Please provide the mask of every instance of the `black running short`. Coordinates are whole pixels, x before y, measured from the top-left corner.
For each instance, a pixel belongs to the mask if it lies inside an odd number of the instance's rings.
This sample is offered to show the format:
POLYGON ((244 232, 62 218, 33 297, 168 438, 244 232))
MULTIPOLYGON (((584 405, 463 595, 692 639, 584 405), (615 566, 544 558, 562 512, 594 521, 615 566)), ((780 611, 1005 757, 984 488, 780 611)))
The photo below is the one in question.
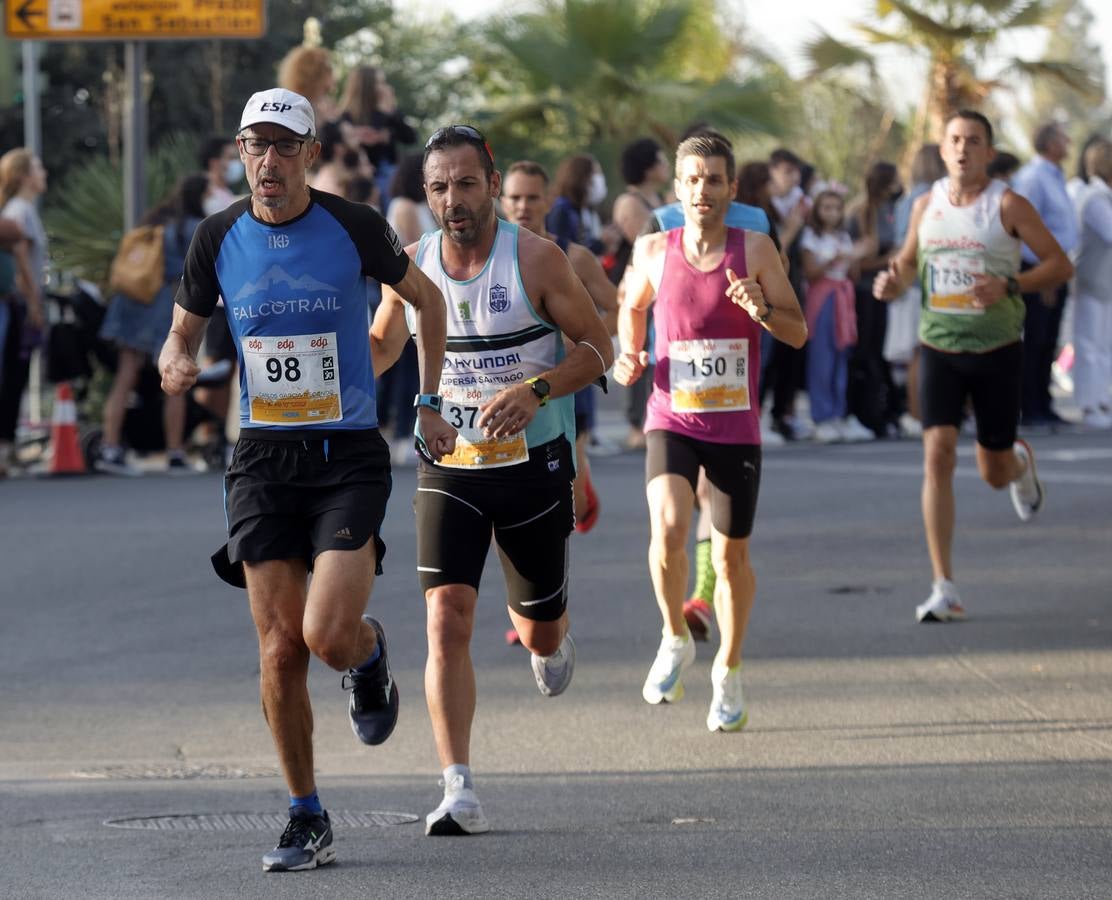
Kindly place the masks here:
MULTIPOLYGON (((500 555, 506 582, 508 606, 523 617, 535 621, 555 621, 565 612, 568 595, 568 539, 575 521, 571 484, 567 478, 507 478, 500 481, 492 474, 453 473, 449 470, 425 470, 419 471, 414 507, 417 519, 417 554, 419 579, 423 591, 451 584, 465 584, 478 591, 492 532, 500 555)), ((571 472, 570 459, 562 466, 565 476, 571 472)))
POLYGON ((715 530, 731 539, 748 538, 752 532, 758 499, 762 456, 760 445, 738 444, 724 444, 702 441, 669 430, 652 430, 646 434, 646 485, 659 475, 670 474, 679 475, 687 479, 695 492, 700 466, 705 470, 710 486, 711 521, 715 530))
POLYGON ((967 399, 971 399, 976 423, 977 443, 988 450, 998 451, 1010 449, 1015 442, 1020 411, 1022 382, 1022 343, 1016 342, 986 353, 946 353, 923 344, 920 357, 920 389, 922 428, 949 426, 960 428, 964 419, 967 399))
POLYGON ((389 446, 375 429, 350 437, 295 441, 240 438, 225 478, 225 502, 229 540, 211 559, 218 575, 233 586, 245 587, 242 563, 297 558, 304 559, 310 570, 317 555, 327 550, 356 550, 374 538, 376 551, 376 574, 381 574, 381 562, 386 548, 379 535, 391 489, 389 446))

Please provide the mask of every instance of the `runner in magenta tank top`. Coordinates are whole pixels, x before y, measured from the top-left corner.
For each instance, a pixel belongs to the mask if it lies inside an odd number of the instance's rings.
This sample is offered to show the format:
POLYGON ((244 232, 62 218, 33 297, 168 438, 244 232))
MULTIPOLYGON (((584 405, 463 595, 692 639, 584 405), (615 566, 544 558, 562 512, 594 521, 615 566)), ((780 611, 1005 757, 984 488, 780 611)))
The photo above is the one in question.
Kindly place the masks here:
POLYGON ((643 375, 649 357, 643 350, 648 310, 656 299, 656 370, 646 418, 646 488, 651 529, 649 567, 663 623, 662 642, 642 688, 642 697, 650 704, 675 703, 684 696, 682 673, 695 661, 695 643, 683 613, 688 571, 687 540, 701 471, 705 472, 711 527, 712 560, 716 579, 715 597, 721 642, 711 669, 712 697, 706 721, 709 731, 738 732, 748 720, 741 682, 742 645, 755 594, 755 581, 748 550, 760 484, 761 453, 756 396, 760 338, 764 330, 798 349, 806 342, 806 323, 773 241, 765 234, 728 228, 724 219, 738 187, 730 142, 713 132, 687 138, 677 149, 675 190, 684 211, 684 227, 639 238, 623 281, 624 295, 619 317, 620 355, 614 364, 614 380, 627 387, 643 375))
POLYGON ((724 261, 710 272, 701 272, 684 257, 682 227, 668 232, 664 267, 654 309, 656 360, 653 391, 648 402, 645 432, 660 429, 715 443, 760 445, 759 407, 750 400, 758 396, 760 325, 727 297, 727 267, 746 279, 745 230, 728 228, 724 261))

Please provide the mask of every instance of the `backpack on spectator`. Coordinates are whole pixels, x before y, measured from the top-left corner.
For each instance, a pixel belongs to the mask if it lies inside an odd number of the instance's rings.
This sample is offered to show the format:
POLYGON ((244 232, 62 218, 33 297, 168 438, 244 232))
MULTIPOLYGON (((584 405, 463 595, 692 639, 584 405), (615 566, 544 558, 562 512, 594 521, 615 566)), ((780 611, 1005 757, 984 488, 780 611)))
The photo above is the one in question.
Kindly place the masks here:
POLYGON ((110 290, 124 295, 142 304, 150 304, 163 286, 165 279, 164 264, 164 228, 160 225, 143 225, 130 230, 124 234, 110 269, 110 290))

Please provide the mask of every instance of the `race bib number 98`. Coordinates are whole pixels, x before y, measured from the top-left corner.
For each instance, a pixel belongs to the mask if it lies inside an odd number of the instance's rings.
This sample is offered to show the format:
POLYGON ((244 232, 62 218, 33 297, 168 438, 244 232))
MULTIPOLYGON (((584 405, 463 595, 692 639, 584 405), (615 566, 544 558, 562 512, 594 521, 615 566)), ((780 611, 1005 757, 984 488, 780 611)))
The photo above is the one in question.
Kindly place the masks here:
POLYGON ((744 411, 750 409, 749 382, 749 340, 744 338, 674 341, 669 342, 669 376, 672 411, 684 413, 702 413, 744 411))
POLYGON ((247 337, 242 340, 242 346, 251 424, 300 426, 342 421, 340 396, 338 346, 335 333, 281 337, 247 337))
POLYGON ((955 315, 983 315, 986 310, 975 306, 972 291, 976 277, 985 274, 985 259, 981 254, 937 253, 930 258, 929 265, 928 305, 932 311, 955 315))

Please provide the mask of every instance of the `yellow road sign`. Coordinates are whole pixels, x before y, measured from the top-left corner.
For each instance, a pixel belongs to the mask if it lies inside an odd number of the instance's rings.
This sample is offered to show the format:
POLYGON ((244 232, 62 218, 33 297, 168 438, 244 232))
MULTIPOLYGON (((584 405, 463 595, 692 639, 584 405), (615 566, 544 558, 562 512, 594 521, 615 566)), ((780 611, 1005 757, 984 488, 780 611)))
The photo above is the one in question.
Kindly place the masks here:
POLYGON ((145 39, 252 38, 265 34, 265 0, 5 0, 5 29, 8 36, 14 38, 61 41, 70 40, 103 39, 127 41, 145 39))

